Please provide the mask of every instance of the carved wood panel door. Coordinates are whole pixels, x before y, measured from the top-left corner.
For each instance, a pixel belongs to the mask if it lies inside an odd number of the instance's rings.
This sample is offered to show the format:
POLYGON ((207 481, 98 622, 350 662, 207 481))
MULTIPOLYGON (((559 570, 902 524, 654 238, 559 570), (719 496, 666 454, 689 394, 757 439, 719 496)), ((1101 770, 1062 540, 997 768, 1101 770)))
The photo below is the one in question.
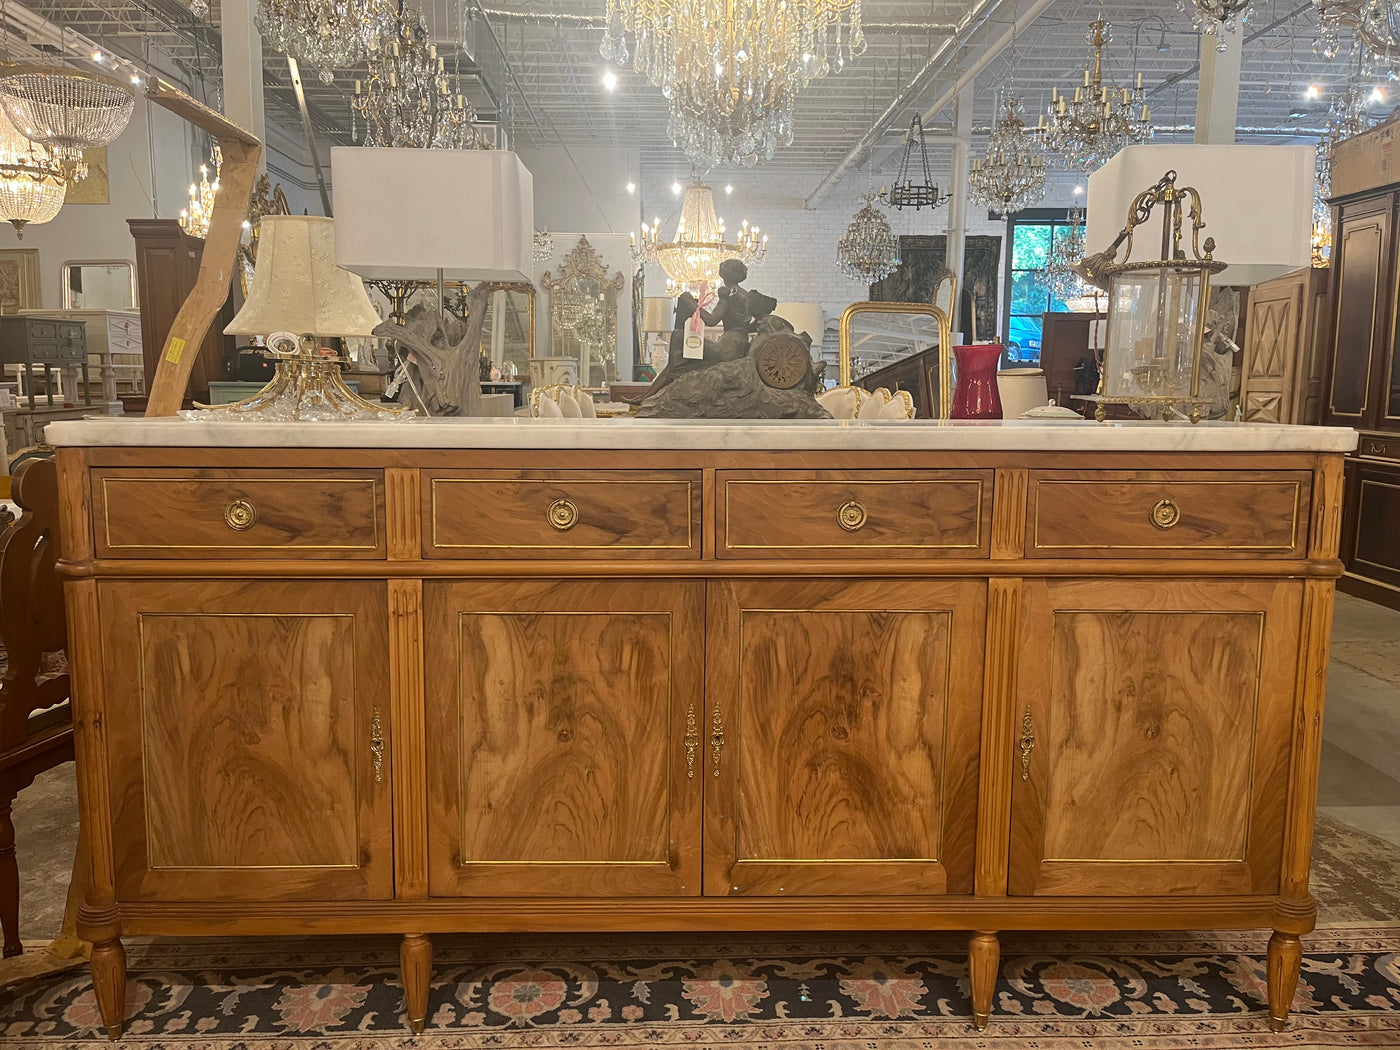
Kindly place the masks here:
POLYGON ((117 895, 120 900, 282 900, 386 899, 392 896, 390 713, 387 668, 387 594, 383 582, 295 581, 228 583, 224 581, 104 581, 98 585, 104 649, 108 752, 115 757, 110 774, 117 895))
POLYGON ((625 581, 492 580, 483 582, 431 581, 424 584, 430 896, 562 895, 579 896, 699 894, 701 763, 698 723, 703 711, 703 582, 665 580, 625 581))
POLYGON ((709 595, 708 706, 705 730, 705 891, 706 895, 899 894, 969 893, 973 890, 979 735, 987 585, 981 581, 888 579, 869 581, 711 581, 709 595))
POLYGON ((1242 387, 1243 416, 1247 422, 1301 422, 1293 416, 1300 365, 1298 358, 1300 350, 1301 322, 1307 278, 1306 271, 1302 277, 1281 278, 1251 290, 1248 306, 1242 387))
POLYGON ((1014 894, 1087 895, 1268 894, 1279 891, 1303 584, 1299 581, 1079 580, 1025 580, 1017 689, 1018 750, 1013 770, 1009 892, 1014 894))

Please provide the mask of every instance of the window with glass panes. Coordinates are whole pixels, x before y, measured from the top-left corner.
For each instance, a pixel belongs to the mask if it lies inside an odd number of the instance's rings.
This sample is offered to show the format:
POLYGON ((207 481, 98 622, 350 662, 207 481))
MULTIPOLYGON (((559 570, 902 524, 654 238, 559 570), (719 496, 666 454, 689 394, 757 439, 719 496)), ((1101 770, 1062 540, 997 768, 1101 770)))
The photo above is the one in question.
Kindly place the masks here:
POLYGON ((1058 218, 1036 216, 1033 212, 1010 221, 1011 260, 1007 360, 1038 364, 1041 349, 1042 315, 1048 311, 1062 311, 1066 309, 1064 302, 1052 298, 1047 287, 1044 271, 1052 245, 1069 236, 1072 229, 1062 212, 1058 218))

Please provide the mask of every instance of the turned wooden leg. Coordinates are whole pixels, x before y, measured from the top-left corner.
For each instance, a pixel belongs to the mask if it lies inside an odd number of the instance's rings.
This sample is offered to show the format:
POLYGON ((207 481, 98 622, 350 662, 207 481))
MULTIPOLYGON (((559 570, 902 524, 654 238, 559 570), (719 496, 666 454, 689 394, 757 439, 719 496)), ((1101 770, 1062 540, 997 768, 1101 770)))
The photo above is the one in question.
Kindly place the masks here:
POLYGON ((18 922, 19 900, 19 880, 15 849, 15 833, 11 817, 13 794, 0 795, 0 927, 3 931, 3 942, 2 957, 6 958, 20 955, 23 951, 18 922))
POLYGON ((126 968, 125 952, 120 940, 121 928, 114 900, 100 903, 86 902, 79 908, 77 926, 78 935, 92 943, 90 963, 94 992, 102 1019, 110 1040, 120 1039, 125 1018, 126 968))
POLYGON ((421 934, 405 934, 401 943, 401 967, 406 1009, 409 1026, 415 1035, 423 1033, 425 1026, 431 981, 432 957, 432 945, 428 936, 421 934))
POLYGON ((1301 942, 1299 935, 1275 931, 1269 941, 1267 956, 1267 979, 1270 1028, 1277 1032, 1285 1029, 1300 973, 1302 954, 1301 942))
POLYGON ((996 932, 977 931, 972 934, 969 941, 969 974, 974 1025, 979 1030, 983 1030, 988 1026, 996 982, 999 974, 999 941, 996 932))

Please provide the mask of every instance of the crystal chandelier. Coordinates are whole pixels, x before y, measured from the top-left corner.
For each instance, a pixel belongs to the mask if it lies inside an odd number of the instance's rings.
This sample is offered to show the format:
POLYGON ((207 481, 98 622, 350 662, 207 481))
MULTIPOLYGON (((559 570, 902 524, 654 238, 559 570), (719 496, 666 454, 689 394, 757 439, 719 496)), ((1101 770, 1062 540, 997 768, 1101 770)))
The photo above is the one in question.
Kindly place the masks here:
POLYGON ((1084 211, 1077 206, 1070 210, 1067 216, 1068 227, 1056 228, 1043 273, 1046 286, 1053 302, 1065 303, 1093 293, 1094 289, 1073 269, 1083 258, 1085 250, 1084 211))
POLYGON ((842 273, 849 278, 872 285, 893 273, 900 264, 898 243, 886 217, 874 208, 875 195, 867 194, 862 196, 863 207, 858 211, 837 244, 837 259, 842 273))
POLYGON ((1228 31, 1233 34, 1238 26, 1244 26, 1252 11, 1253 0, 1178 0, 1180 9, 1192 15, 1195 23, 1202 33, 1212 33, 1217 40, 1216 51, 1224 52, 1229 49, 1223 34, 1228 31))
POLYGON ((657 263, 676 285, 717 284, 720 262, 734 257, 748 264, 760 262, 765 257, 768 238, 744 219, 737 239, 727 242, 725 224, 717 217, 710 188, 697 178, 685 191, 681 216, 672 242, 659 242, 660 218, 652 226, 642 225, 640 243, 634 235, 632 254, 634 263, 657 263))
POLYGON ((921 117, 916 114, 912 120, 898 174, 894 186, 880 190, 879 199, 891 207, 898 209, 913 208, 920 211, 925 206, 936 209, 949 200, 949 195, 941 195, 937 183, 932 181, 921 117), (916 184, 911 181, 909 174, 916 145, 922 169, 922 182, 916 184))
POLYGON ((968 176, 969 196, 999 215, 1014 213, 1044 199, 1046 182, 1046 161, 1035 132, 1028 129, 1019 114, 1020 100, 1015 94, 1007 93, 1004 102, 1004 115, 989 135, 985 156, 976 159, 968 176))
POLYGON ((1142 92, 1140 72, 1135 91, 1104 80, 1103 50, 1111 40, 1111 26, 1100 17, 1090 24, 1086 37, 1090 47, 1090 67, 1084 70, 1083 85, 1075 88, 1072 97, 1054 87, 1047 119, 1041 121, 1046 133, 1047 148, 1062 155, 1067 165, 1088 171, 1100 166, 1126 145, 1144 143, 1152 134, 1151 115, 1142 92))
POLYGON ((1352 29, 1363 48, 1361 71, 1366 76, 1400 72, 1400 13, 1392 0, 1313 0, 1319 26, 1319 36, 1313 50, 1328 60, 1335 58, 1339 50, 1339 29, 1344 26, 1352 29))
POLYGON ((335 68, 352 67, 379 48, 381 40, 394 30, 394 21, 391 11, 379 0, 258 0, 255 22, 265 41, 277 51, 294 56, 317 67, 322 83, 333 83, 335 68))
POLYGON ((200 184, 191 184, 189 190, 190 204, 180 212, 179 219, 181 227, 186 234, 203 239, 207 235, 222 168, 222 150, 216 145, 212 149, 212 160, 214 167, 214 179, 212 184, 208 178, 209 170, 208 165, 200 165, 200 184))
POLYGON ((364 125, 364 145, 375 147, 462 149, 485 148, 485 142, 477 129, 475 108, 455 89, 454 78, 446 73, 444 60, 438 56, 421 11, 404 11, 394 20, 393 38, 370 55, 366 79, 355 81, 351 115, 352 137, 358 140, 360 120, 364 125))
POLYGON ((103 74, 55 66, 17 66, 0 75, 0 108, 24 137, 49 149, 70 182, 87 177, 87 166, 83 159, 83 150, 107 145, 125 130, 134 109, 134 93, 124 84, 103 74))
POLYGON ((554 250, 554 243, 552 235, 547 230, 535 231, 533 237, 532 257, 534 261, 543 261, 552 257, 554 250))
POLYGON ((66 196, 67 182, 61 167, 47 150, 34 144, 19 132, 4 113, 0 110, 0 218, 11 223, 22 240, 25 225, 45 223, 53 219, 62 207, 66 196))
POLYGON ((1342 141, 1370 129, 1371 121, 1365 110, 1371 96, 1371 88, 1353 84, 1329 105, 1326 131, 1319 142, 1315 171, 1315 188, 1313 205, 1312 260, 1314 266, 1329 265, 1332 238, 1332 222, 1330 206, 1325 202, 1331 195, 1331 166, 1336 147, 1342 141))
POLYGON ((865 52, 866 43, 861 24, 861 0, 626 0, 607 0, 606 26, 600 54, 609 61, 625 63, 633 56, 635 69, 660 88, 669 105, 669 134, 696 166, 748 165, 771 158, 778 146, 791 144, 792 108, 797 91, 865 52))

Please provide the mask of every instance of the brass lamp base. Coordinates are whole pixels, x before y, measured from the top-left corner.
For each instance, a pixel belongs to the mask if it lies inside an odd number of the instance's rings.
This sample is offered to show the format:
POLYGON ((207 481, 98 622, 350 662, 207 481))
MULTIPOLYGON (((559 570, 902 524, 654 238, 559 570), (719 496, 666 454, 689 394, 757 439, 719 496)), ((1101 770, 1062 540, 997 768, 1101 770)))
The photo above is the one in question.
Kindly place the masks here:
POLYGON ((1210 404, 1210 399, 1185 396, 1169 396, 1127 395, 1113 396, 1101 394, 1070 395, 1073 400, 1095 403, 1096 407, 1095 419, 1100 422, 1106 421, 1106 406, 1110 404, 1121 404, 1129 406, 1144 405, 1161 405, 1165 411, 1178 406, 1190 410, 1184 413, 1192 424, 1199 422, 1202 407, 1210 404))
POLYGON ((303 421, 394 421, 414 418, 417 414, 411 407, 380 405, 363 399, 345 384, 336 361, 302 355, 278 361, 274 376, 262 390, 242 401, 216 406, 196 404, 196 410, 180 412, 184 418, 200 421, 263 421, 280 422, 303 421))

